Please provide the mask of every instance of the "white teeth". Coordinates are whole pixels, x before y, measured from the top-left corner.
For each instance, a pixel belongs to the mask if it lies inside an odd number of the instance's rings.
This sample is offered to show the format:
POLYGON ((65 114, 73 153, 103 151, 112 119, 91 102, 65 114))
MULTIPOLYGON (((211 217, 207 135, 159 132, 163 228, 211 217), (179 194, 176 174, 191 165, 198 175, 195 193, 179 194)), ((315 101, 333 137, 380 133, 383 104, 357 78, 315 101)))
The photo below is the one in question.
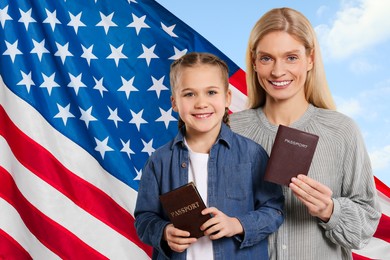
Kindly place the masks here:
POLYGON ((278 82, 280 81, 276 82, 272 82, 274 81, 270 82, 274 85, 279 86, 283 86, 287 85, 292 81, 284 81, 278 82))
POLYGON ((197 115, 196 116, 196 117, 201 118, 206 118, 210 115, 208 114, 199 114, 197 115))

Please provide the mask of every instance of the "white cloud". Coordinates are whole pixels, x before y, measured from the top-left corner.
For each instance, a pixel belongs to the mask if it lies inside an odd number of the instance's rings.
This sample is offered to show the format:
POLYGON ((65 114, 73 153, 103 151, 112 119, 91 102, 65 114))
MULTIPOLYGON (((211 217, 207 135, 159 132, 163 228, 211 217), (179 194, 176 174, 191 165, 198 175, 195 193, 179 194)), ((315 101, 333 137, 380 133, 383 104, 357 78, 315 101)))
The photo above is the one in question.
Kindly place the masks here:
POLYGON ((337 106, 337 110, 342 113, 349 116, 350 117, 355 118, 359 116, 362 112, 362 107, 358 99, 352 98, 348 99, 348 100, 340 98, 341 97, 335 97, 335 99, 337 106))
POLYGON ((328 10, 329 12, 329 7, 324 5, 323 5, 319 7, 316 13, 318 17, 322 17, 325 13, 327 13, 328 10))
POLYGON ((385 169, 390 167, 390 145, 388 145, 378 150, 371 152, 370 155, 369 154, 372 163, 372 167, 374 171, 376 170, 380 170, 385 169))
POLYGON ((379 68, 378 67, 378 66, 371 64, 369 62, 362 60, 356 60, 352 62, 351 63, 349 69, 355 74, 363 74, 374 71, 379 68))
POLYGON ((359 119, 364 120, 364 123, 371 124, 377 120, 379 120, 379 122, 389 124, 390 118, 388 113, 389 109, 390 81, 384 81, 379 83, 371 85, 368 87, 360 91, 356 90, 355 91, 351 90, 344 93, 339 93, 338 95, 334 95, 334 98, 338 111, 349 116, 357 120, 359 119))
POLYGON ((327 25, 323 24, 316 27, 316 30, 318 35, 324 52, 334 58, 345 58, 351 56, 351 55, 382 42, 390 38, 390 16, 388 11, 390 10, 390 1, 368 0, 354 0, 352 1, 344 1, 341 9, 336 15, 335 19, 331 25, 327 25))

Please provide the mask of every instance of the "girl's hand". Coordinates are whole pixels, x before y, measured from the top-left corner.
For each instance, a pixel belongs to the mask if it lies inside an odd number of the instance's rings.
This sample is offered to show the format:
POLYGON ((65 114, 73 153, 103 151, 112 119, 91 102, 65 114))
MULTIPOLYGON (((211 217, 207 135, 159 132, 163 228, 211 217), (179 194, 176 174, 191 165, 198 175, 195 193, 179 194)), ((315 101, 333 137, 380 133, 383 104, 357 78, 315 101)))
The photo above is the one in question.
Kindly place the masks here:
POLYGON ((300 174, 297 178, 292 178, 292 182, 288 185, 298 199, 305 204, 309 212, 312 216, 320 218, 323 222, 328 222, 333 212, 333 207, 332 192, 330 188, 320 183, 305 175, 300 174))
POLYGON ((164 232, 164 240, 166 240, 168 244, 168 245, 173 251, 178 252, 182 252, 187 249, 190 245, 196 242, 197 240, 196 238, 190 237, 189 238, 190 234, 188 231, 181 230, 174 227, 173 224, 169 224, 165 227, 164 232))
POLYGON ((208 214, 212 214, 213 217, 207 221, 200 227, 204 234, 212 240, 216 240, 223 237, 231 237, 237 234, 243 234, 243 228, 241 224, 237 218, 227 216, 221 211, 214 207, 203 209, 202 214, 204 215, 208 214))

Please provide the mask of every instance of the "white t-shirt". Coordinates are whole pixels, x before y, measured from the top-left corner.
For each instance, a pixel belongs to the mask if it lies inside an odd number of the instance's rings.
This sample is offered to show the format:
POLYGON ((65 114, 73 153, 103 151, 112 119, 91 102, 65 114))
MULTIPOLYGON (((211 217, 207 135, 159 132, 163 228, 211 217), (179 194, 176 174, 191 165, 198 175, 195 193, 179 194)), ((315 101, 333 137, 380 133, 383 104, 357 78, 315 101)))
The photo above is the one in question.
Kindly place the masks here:
MULTIPOLYGON (((189 182, 193 181, 197 188, 201 196, 207 207, 208 207, 207 198, 207 188, 208 172, 207 170, 209 154, 203 153, 197 153, 192 151, 186 142, 185 143, 189 150, 189 174, 188 178, 189 182)), ((197 242, 191 245, 187 250, 187 260, 196 260, 213 259, 213 252, 212 241, 206 236, 202 236, 204 237, 199 238, 197 242)))

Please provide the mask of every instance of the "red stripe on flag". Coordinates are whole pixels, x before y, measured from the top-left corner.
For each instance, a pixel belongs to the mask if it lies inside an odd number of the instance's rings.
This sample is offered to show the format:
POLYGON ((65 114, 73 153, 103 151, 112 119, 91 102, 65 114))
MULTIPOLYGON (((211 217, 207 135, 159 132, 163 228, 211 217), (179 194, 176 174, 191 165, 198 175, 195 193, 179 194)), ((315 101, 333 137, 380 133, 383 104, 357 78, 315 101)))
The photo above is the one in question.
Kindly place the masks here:
POLYGON ((387 197, 390 198, 390 188, 376 177, 374 175, 375 184, 377 189, 387 197))
POLYGON ((32 258, 26 250, 15 240, 5 232, 1 229, 0 230, 0 259, 18 259, 22 260, 32 259, 32 258))
POLYGON ((64 167, 55 157, 44 148, 30 138, 16 127, 6 113, 3 107, 0 105, 0 134, 4 136, 16 157, 25 167, 69 198, 76 204, 130 240, 143 250, 151 257, 152 252, 152 248, 139 240, 134 225, 134 219, 132 215, 118 204, 109 196, 64 167))
POLYGON ((371 260, 371 258, 369 258, 356 254, 357 253, 352 253, 353 259, 354 260, 371 260))
POLYGON ((105 257, 85 243, 76 236, 49 218, 32 205, 22 194, 18 188, 11 175, 2 167, 0 167, 0 181, 1 185, 0 196, 16 209, 29 230, 48 248, 64 259, 108 259, 105 257))
POLYGON ((239 90, 241 92, 246 95, 247 95, 246 77, 246 76, 245 72, 241 69, 238 69, 229 79, 229 83, 239 90))
POLYGON ((390 217, 383 214, 382 215, 380 219, 378 227, 374 235, 374 237, 381 239, 390 243, 390 217))
MULTIPOLYGON (((390 243, 390 216, 388 216, 384 214, 382 214, 378 227, 374 235, 374 237, 381 239, 390 243)), ((375 176, 375 182, 377 190, 383 194, 385 196, 390 199, 390 188, 377 178, 375 176)))

